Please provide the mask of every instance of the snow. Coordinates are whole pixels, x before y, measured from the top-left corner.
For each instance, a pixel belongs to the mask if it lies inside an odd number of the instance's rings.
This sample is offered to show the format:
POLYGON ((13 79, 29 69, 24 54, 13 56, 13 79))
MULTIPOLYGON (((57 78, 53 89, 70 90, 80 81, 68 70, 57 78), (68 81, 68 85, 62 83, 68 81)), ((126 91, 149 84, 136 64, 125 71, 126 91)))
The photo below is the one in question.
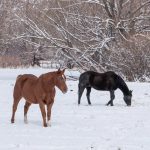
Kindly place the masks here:
MULTIPOLYGON (((109 92, 97 91, 92 89, 91 98, 92 106, 88 106, 85 91, 82 97, 80 106, 77 105, 77 99, 78 81, 66 81, 69 89, 68 93, 64 94, 57 89, 55 100, 52 110, 52 115, 51 126, 46 128, 42 127, 42 119, 39 107, 38 105, 31 105, 28 115, 28 124, 24 124, 23 112, 24 100, 21 101, 16 112, 16 122, 13 124, 10 123, 12 108, 13 97, 12 97, 15 80, 18 74, 31 73, 39 76, 41 74, 49 71, 48 69, 30 68, 28 69, 0 69, 0 93, 1 97, 0 102, 0 150, 149 150, 150 148, 150 83, 145 83, 131 82, 127 84, 132 91, 133 89, 133 99, 131 108, 126 106, 123 100, 122 94, 120 90, 116 90, 115 94, 116 96, 113 107, 104 105, 109 101, 109 92)), ((79 73, 75 72, 67 71, 66 75, 79 75, 79 73)))

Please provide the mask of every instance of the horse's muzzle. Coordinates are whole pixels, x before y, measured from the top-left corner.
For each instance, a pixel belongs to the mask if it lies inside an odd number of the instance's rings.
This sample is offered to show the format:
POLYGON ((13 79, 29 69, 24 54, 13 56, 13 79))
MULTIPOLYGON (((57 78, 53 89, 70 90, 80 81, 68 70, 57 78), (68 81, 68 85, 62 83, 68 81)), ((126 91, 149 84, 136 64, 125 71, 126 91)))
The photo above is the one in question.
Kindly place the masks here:
POLYGON ((127 104, 128 107, 132 106, 130 105, 132 104, 127 104))
POLYGON ((66 94, 68 90, 69 89, 67 89, 63 91, 63 94, 66 94))

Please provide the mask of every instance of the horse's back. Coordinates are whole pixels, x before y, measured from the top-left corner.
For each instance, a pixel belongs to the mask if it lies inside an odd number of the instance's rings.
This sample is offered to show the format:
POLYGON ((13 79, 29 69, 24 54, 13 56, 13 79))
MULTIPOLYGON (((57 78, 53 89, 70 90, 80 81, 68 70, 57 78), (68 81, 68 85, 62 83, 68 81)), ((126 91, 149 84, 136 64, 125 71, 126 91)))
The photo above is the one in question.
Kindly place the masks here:
POLYGON ((29 74, 24 74, 22 75, 18 75, 16 81, 14 89, 14 93, 16 91, 22 91, 23 88, 25 83, 28 82, 30 82, 31 85, 33 82, 36 82, 37 78, 35 75, 29 74))
POLYGON ((33 82, 37 80, 37 77, 35 75, 29 74, 25 74, 21 75, 18 75, 16 82, 16 84, 22 84, 26 82, 27 80, 31 80, 29 81, 33 82))
POLYGON ((88 86, 90 83, 89 84, 91 76, 95 74, 95 72, 91 71, 87 71, 83 73, 82 73, 79 78, 79 84, 83 86, 88 86))
POLYGON ((117 81, 118 76, 115 72, 111 71, 108 71, 104 73, 100 73, 92 71, 87 71, 83 73, 80 76, 79 80, 79 84, 85 86, 85 87, 89 86, 94 88, 98 90, 108 90, 112 88, 115 89, 118 87, 118 81, 117 81))
POLYGON ((37 79, 37 77, 35 75, 31 74, 25 74, 21 75, 18 75, 17 79, 21 78, 19 79, 26 79, 24 78, 29 79, 37 79))

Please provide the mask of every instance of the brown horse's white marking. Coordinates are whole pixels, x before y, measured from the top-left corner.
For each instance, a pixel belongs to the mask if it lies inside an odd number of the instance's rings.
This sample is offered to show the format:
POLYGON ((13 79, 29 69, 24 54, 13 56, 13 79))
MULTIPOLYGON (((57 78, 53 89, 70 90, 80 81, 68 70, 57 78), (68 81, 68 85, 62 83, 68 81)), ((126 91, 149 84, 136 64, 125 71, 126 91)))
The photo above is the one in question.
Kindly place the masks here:
POLYGON ((51 111, 52 106, 54 102, 55 92, 55 86, 59 88, 63 93, 66 93, 67 91, 66 78, 64 74, 65 70, 65 69, 61 71, 60 68, 58 71, 46 73, 47 74, 43 74, 39 77, 37 77, 31 74, 27 74, 21 75, 18 76, 15 84, 14 89, 13 98, 14 96, 13 109, 12 114, 11 123, 14 123, 15 113, 16 112, 19 101, 23 98, 26 100, 24 108, 24 122, 27 123, 28 123, 27 118, 27 114, 28 110, 32 103, 33 104, 39 104, 40 109, 42 114, 43 122, 43 126, 46 127, 49 125, 50 125, 51 111), (45 104, 47 107, 47 120, 46 122, 46 117, 45 104))

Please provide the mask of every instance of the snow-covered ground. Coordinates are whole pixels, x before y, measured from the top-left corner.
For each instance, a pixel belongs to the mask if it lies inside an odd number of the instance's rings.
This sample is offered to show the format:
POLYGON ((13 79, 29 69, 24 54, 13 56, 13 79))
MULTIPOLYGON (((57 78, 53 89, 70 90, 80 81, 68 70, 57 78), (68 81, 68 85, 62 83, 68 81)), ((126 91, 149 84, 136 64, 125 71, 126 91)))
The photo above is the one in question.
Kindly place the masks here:
MULTIPOLYGON (((13 100, 12 96, 15 80, 17 75, 27 73, 38 75, 50 71, 47 69, 31 69, 0 69, 0 150, 149 150, 150 148, 150 83, 127 83, 130 89, 133 90, 133 99, 131 107, 127 107, 124 102, 121 91, 117 90, 115 93, 116 97, 114 101, 114 107, 104 105, 109 101, 109 92, 105 92, 92 90, 91 97, 92 106, 88 106, 85 93, 83 95, 80 106, 77 105, 77 89, 78 81, 66 81, 69 89, 68 93, 64 95, 57 89, 55 100, 52 110, 52 126, 47 128, 42 127, 42 118, 38 105, 31 105, 28 115, 29 124, 24 124, 23 115, 24 99, 20 103, 16 115, 16 120, 15 124, 11 124, 10 121, 12 109, 12 104, 13 100)), ((69 75, 73 74, 78 75, 78 73, 68 71, 65 73, 69 75)))

